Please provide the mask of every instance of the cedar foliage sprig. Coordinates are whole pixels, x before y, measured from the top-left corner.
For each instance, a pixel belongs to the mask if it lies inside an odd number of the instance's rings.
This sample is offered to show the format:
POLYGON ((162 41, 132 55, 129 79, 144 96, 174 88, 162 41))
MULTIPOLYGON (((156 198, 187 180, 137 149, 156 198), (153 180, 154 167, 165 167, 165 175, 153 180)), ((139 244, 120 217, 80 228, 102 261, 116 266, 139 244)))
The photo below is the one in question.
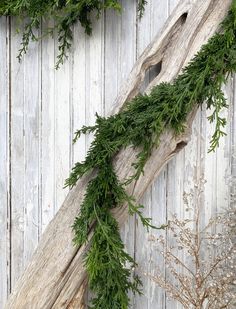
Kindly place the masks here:
MULTIPOLYGON (((45 36, 46 35, 52 35, 56 33, 58 37, 58 50, 59 52, 57 58, 56 66, 57 70, 67 57, 68 50, 71 48, 73 39, 73 25, 79 22, 84 29, 86 34, 91 35, 92 31, 92 26, 91 13, 95 12, 98 19, 100 17, 103 10, 109 9, 113 9, 119 13, 123 10, 119 0, 10 0, 4 0, 0 2, 0 15, 13 16, 19 16, 23 23, 24 18, 28 18, 23 31, 21 47, 18 56, 19 61, 21 60, 23 55, 27 52, 30 41, 36 41, 45 36), (36 31, 40 28, 41 20, 54 19, 54 27, 48 27, 40 37, 36 31)), ((142 16, 145 8, 146 0, 137 0, 138 6, 138 13, 140 17, 142 16)))
POLYGON ((171 83, 162 83, 152 89, 149 95, 145 94, 139 95, 126 104, 125 108, 118 114, 105 118, 97 115, 95 126, 84 127, 75 133, 74 143, 81 134, 94 133, 94 139, 84 161, 76 163, 69 177, 66 181, 66 186, 74 186, 79 178, 93 170, 95 173, 89 183, 79 216, 75 220, 73 228, 75 234, 74 243, 79 246, 87 241, 89 232, 93 227, 93 234, 91 240, 91 246, 85 257, 85 264, 88 274, 90 287, 95 294, 90 307, 96 309, 127 309, 129 304, 128 292, 131 291, 140 293, 140 278, 131 279, 131 270, 135 265, 133 258, 125 251, 124 246, 120 237, 118 224, 111 214, 110 210, 125 203, 128 204, 130 214, 136 214, 140 217, 143 224, 148 228, 152 226, 149 218, 143 218, 141 211, 142 205, 137 205, 133 197, 128 195, 125 190, 126 184, 138 179, 142 173, 146 162, 150 156, 153 148, 158 146, 160 137, 164 130, 171 129, 176 135, 184 131, 186 119, 195 106, 199 106, 206 102, 207 108, 214 111, 208 119, 215 122, 215 132, 212 137, 209 150, 213 152, 218 145, 220 137, 225 134, 223 129, 227 121, 221 117, 220 112, 227 104, 221 88, 231 73, 236 72, 236 0, 233 0, 232 8, 221 26, 220 32, 214 35, 201 49, 177 78, 171 83), (130 145, 139 150, 136 163, 134 165, 136 171, 134 175, 123 183, 120 182, 114 170, 112 163, 113 158, 121 149, 130 145))

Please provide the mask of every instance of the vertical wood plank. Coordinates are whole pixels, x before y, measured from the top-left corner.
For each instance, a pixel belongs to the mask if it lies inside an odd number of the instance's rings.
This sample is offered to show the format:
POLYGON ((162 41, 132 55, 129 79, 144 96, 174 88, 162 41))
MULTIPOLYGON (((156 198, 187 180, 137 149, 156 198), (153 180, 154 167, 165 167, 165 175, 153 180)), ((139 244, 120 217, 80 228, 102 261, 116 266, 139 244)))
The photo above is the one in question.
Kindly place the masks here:
MULTIPOLYGON (((55 77, 54 104, 55 108, 54 112, 55 122, 55 161, 54 163, 55 191, 54 214, 59 209, 65 198, 68 192, 68 188, 63 189, 65 183, 65 179, 68 177, 71 165, 71 125, 70 92, 70 64, 67 59, 64 64, 55 72, 55 77)), ((56 63, 56 57, 58 53, 58 46, 57 37, 55 37, 55 41, 54 45, 55 51, 55 56, 54 63, 56 63)))
POLYGON ((236 204, 236 76, 234 75, 232 80, 231 87, 232 108, 231 111, 231 139, 230 143, 231 149, 231 177, 229 182, 230 188, 229 197, 231 206, 235 206, 236 204))
MULTIPOLYGON (((56 103, 54 99, 55 89, 55 71, 54 67, 55 63, 54 42, 50 37, 46 37, 42 42, 41 78, 42 82, 41 89, 41 104, 40 102, 41 118, 40 128, 41 144, 40 158, 41 164, 41 204, 40 210, 41 214, 40 230, 41 234, 45 229, 47 225, 52 219, 55 213, 55 105, 56 103)), ((53 27, 53 22, 50 21, 42 27, 42 31, 44 31, 48 25, 53 27)))
POLYGON ((10 274, 9 270, 10 256, 10 241, 9 237, 10 235, 9 212, 10 208, 9 183, 10 178, 9 171, 9 145, 10 141, 9 130, 9 92, 9 38, 8 19, 3 16, 0 20, 0 69, 1 67, 0 74, 0 133, 1 131, 0 140, 0 208, 0 276, 1 280, 0 289, 0 308, 3 308, 10 290, 10 274))
POLYGON ((23 249, 24 253, 24 268, 25 268, 35 249, 38 243, 39 233, 39 199, 40 163, 40 143, 39 131, 40 109, 41 78, 40 69, 41 64, 40 53, 40 45, 37 43, 31 43, 29 47, 27 55, 21 65, 24 66, 24 125, 24 156, 24 176, 25 180, 24 187, 24 245, 23 249))
MULTIPOLYGON (((118 43, 118 51, 117 55, 118 59, 117 64, 117 94, 126 80, 135 62, 136 58, 136 17, 136 3, 123 0, 121 3, 123 8, 121 19, 120 29, 118 43)), ((135 259, 135 239, 136 219, 134 215, 133 217, 129 217, 127 221, 121 230, 121 236, 123 241, 125 245, 125 248, 130 255, 135 259)), ((130 293, 130 309, 135 308, 133 302, 133 298, 134 294, 130 293)), ((111 110, 110 102, 114 100, 112 98, 109 103, 107 101, 105 106, 111 110)), ((107 65, 106 72, 112 69, 112 65, 107 65)), ((112 52, 107 51, 106 55, 110 55, 112 58, 112 52)), ((109 23, 108 26, 108 32, 109 30, 109 23)))
MULTIPOLYGON (((214 124, 210 124, 207 120, 207 118, 213 111, 206 110, 204 106, 202 113, 202 130, 203 134, 202 149, 203 164, 204 164, 203 168, 204 176, 206 182, 204 188, 204 206, 205 210, 204 215, 202 219, 202 224, 206 223, 212 216, 216 214, 217 210, 217 194, 218 196, 217 189, 217 156, 219 149, 214 152, 208 153, 211 137, 214 131, 214 124)), ((222 141, 221 139, 220 144, 221 146, 222 141)))
POLYGON ((17 26, 15 19, 12 19, 11 40, 11 79, 12 77, 11 86, 11 136, 12 134, 11 143, 11 245, 11 281, 13 288, 18 278, 24 267, 24 245, 25 213, 25 201, 24 197, 25 179, 25 137, 24 116, 25 118, 24 109, 24 89, 25 85, 24 81, 25 75, 25 63, 19 64, 17 58, 16 58, 21 41, 21 37, 14 32, 17 26))
MULTIPOLYGON (((139 309, 149 309, 149 295, 150 279, 143 274, 150 272, 150 249, 148 241, 148 233, 144 228, 138 218, 136 224, 135 237, 135 259, 138 264, 137 274, 139 275, 142 281, 143 285, 142 291, 144 295, 138 296, 134 296, 134 308, 139 309)), ((151 37, 151 16, 152 12, 151 9, 153 1, 149 1, 145 9, 144 15, 137 25, 137 57, 141 54, 150 41, 151 37)), ((145 194, 141 202, 144 205, 143 214, 146 217, 150 217, 151 207, 151 199, 152 197, 150 188, 145 194)), ((148 84, 149 80, 149 75, 144 83, 148 84)))
MULTIPOLYGON (((103 86, 103 82, 104 74, 103 75, 104 67, 104 39, 103 35, 104 23, 104 19, 103 15, 98 21, 95 16, 96 15, 92 16, 93 26, 93 33, 91 37, 86 36, 85 51, 86 59, 85 57, 86 69, 85 73, 86 77, 86 116, 85 121, 86 125, 91 125, 95 123, 96 113, 99 115, 103 115, 104 111, 103 86)), ((86 137, 86 151, 88 150, 93 137, 91 134, 86 137)))
MULTIPOLYGON (((150 216, 151 218, 152 216, 154 225, 158 226, 166 224, 167 215, 166 202, 167 204, 166 198, 167 194, 166 190, 166 185, 167 167, 165 167, 163 171, 152 185, 152 189, 151 196, 152 194, 150 216)), ((160 4, 158 1, 152 1, 151 12, 151 40, 158 31, 160 31, 169 15, 169 11, 168 2, 163 0, 160 4)), ((156 286, 156 285, 153 281, 149 279, 150 283, 149 290, 149 304, 148 308, 165 308, 166 300, 166 296, 164 291, 156 286)), ((157 267, 163 270, 163 274, 165 272, 165 268, 164 261, 160 261, 160 259, 155 247, 152 247, 150 242, 149 244, 150 248, 150 252, 149 273, 153 275, 155 274, 157 267)), ((165 231, 156 230, 152 230, 151 233, 154 237, 165 236, 165 231)), ((150 72, 150 78, 152 78, 152 74, 156 72, 150 72)))
MULTIPOLYGON (((80 129, 84 125, 86 124, 86 110, 87 106, 86 99, 86 92, 87 88, 86 83, 86 69, 87 65, 86 46, 86 41, 88 38, 84 31, 84 28, 80 24, 76 24, 73 30, 74 44, 71 57, 71 71, 72 69, 71 76, 71 102, 72 106, 71 115, 71 133, 70 144, 72 143, 72 139, 76 130, 80 129)), ((72 167, 76 162, 80 162, 84 160, 86 155, 86 136, 83 134, 75 144, 71 145, 72 153, 71 152, 72 167)), ((87 309, 88 297, 87 285, 86 288, 84 286, 81 296, 84 300, 82 307, 87 309)))
MULTIPOLYGON (((151 234, 154 237, 165 233, 158 231, 151 230, 148 234, 143 228, 139 221, 139 224, 136 229, 135 242, 135 254, 137 263, 140 265, 140 271, 137 272, 141 274, 141 276, 143 283, 143 295, 134 297, 134 309, 149 308, 147 309, 156 308, 165 308, 165 293, 159 288, 153 282, 149 277, 143 275, 142 273, 154 274, 156 265, 160 266, 160 262, 157 257, 157 253, 148 239, 151 234)), ((143 18, 138 22, 137 37, 137 56, 141 54, 144 49, 155 35, 162 27, 168 16, 168 3, 166 0, 158 1, 148 1, 143 18)), ((157 225, 165 224, 166 220, 166 193, 165 195, 166 168, 164 170, 152 186, 152 187, 145 195, 142 202, 144 203, 144 210, 143 212, 144 216, 153 218, 153 223, 157 225)), ((148 85, 149 81, 156 72, 153 71, 148 73, 145 84, 148 85)))
MULTIPOLYGON (((166 224, 167 212, 166 203, 167 205, 167 192, 166 183, 167 171, 168 170, 164 169, 152 186, 152 190, 151 194, 152 196, 150 216, 152 218, 152 222, 156 227, 166 224)), ((150 260, 149 273, 152 275, 156 275, 160 270, 165 276, 165 267, 164 260, 160 260, 160 253, 157 251, 156 244, 152 245, 152 242, 150 242, 150 238, 152 239, 154 236, 154 239, 161 235, 165 238, 166 234, 166 230, 151 230, 149 239, 150 253, 150 260)), ((164 291, 160 288, 150 279, 149 296, 149 304, 150 302, 149 308, 165 308, 166 300, 166 296, 164 291)))
MULTIPOLYGON (((143 284, 142 291, 143 295, 139 296, 134 296, 134 308, 139 309, 149 309, 150 285, 150 280, 144 273, 150 273, 150 247, 148 241, 148 235, 149 237, 147 230, 143 226, 140 220, 136 219, 135 242, 135 259, 138 264, 138 269, 136 269, 137 274, 140 278, 143 284)), ((142 198, 141 203, 144 207, 143 212, 144 217, 150 217, 152 197, 151 192, 151 187, 146 193, 144 197, 142 198)))
MULTIPOLYGON (((85 39, 82 44, 81 48, 83 48, 85 53, 86 54, 82 53, 84 61, 85 66, 82 70, 82 74, 81 78, 85 78, 85 85, 83 82, 80 89, 82 97, 80 98, 84 100, 85 108, 82 107, 82 111, 80 125, 84 120, 86 125, 94 125, 96 118, 96 112, 99 116, 104 115, 104 56, 104 16, 103 13, 98 21, 94 13, 92 16, 93 32, 91 36, 85 35, 85 39)), ((85 138, 81 140, 82 146, 82 152, 80 157, 83 157, 84 151, 87 152, 93 139, 93 135, 88 133, 85 138)), ((85 305, 87 306, 91 297, 90 292, 86 291, 85 296, 85 305)))
MULTIPOLYGON (((232 124, 231 131, 232 133, 231 138, 232 164, 231 170, 232 170, 233 177, 236 177, 236 89, 236 76, 234 75, 232 83, 232 88, 231 90, 233 95, 232 96, 233 105, 232 112, 232 124)), ((236 181, 236 178, 234 178, 235 179, 236 181)))
POLYGON ((26 266, 38 242, 39 230, 38 221, 39 223, 39 94, 40 84, 39 73, 40 69, 39 56, 39 45, 35 43, 30 44, 27 56, 19 64, 16 57, 20 46, 21 36, 15 34, 16 24, 15 19, 12 19, 11 43, 11 77, 12 81, 11 86, 11 111, 11 133, 12 137, 11 142, 11 207, 11 244, 11 266, 12 288, 26 266))
MULTIPOLYGON (((183 176, 184 166, 184 151, 182 151, 168 164, 167 177, 167 214, 168 219, 172 217, 176 214, 179 218, 183 218, 183 201, 182 196, 183 192, 184 174, 183 176)), ((180 309, 180 305, 173 301, 168 301, 167 298, 166 304, 166 308, 171 309, 175 309, 173 308, 180 309)), ((169 232, 167 230, 167 243, 171 243, 169 232)), ((170 279, 167 274, 167 280, 170 279)), ((179 252, 175 252, 176 254, 179 252)))
MULTIPOLYGON (((136 59, 136 2, 122 0, 121 2, 123 9, 122 13, 120 17, 121 21, 120 26, 120 30, 118 42, 118 79, 117 83, 118 87, 118 92, 122 86, 125 82, 133 66, 136 59)), ((108 26, 108 32, 109 30, 109 24, 108 26)))
MULTIPOLYGON (((86 35, 83 28, 78 24, 76 24, 73 31, 74 41, 73 54, 71 55, 72 59, 72 95, 72 137, 76 130, 80 129, 86 122, 86 83, 85 79, 86 75, 86 52, 85 48, 86 40, 86 35)), ((84 160, 86 151, 85 136, 83 135, 73 146, 73 164, 78 161, 84 160)))
MULTIPOLYGON (((121 3, 123 9, 121 15, 120 15, 112 10, 105 12, 105 24, 104 33, 105 37, 104 56, 104 107, 105 116, 109 112, 120 88, 125 81, 133 66, 136 56, 136 2, 122 0, 121 3)), ((121 233, 122 240, 124 241, 127 252, 134 258, 134 243, 135 221, 135 217, 130 217, 122 228, 121 233)), ((133 295, 130 295, 131 302, 130 307, 131 309, 133 305, 132 300, 133 295)))
POLYGON ((232 81, 229 79, 228 83, 223 88, 227 101, 229 105, 229 108, 224 109, 221 114, 222 117, 225 117, 227 124, 224 130, 226 134, 220 141, 220 145, 217 150, 216 154, 217 158, 216 166, 217 174, 217 189, 216 193, 217 195, 216 200, 217 198, 217 212, 223 211, 229 207, 229 192, 230 188, 229 186, 228 179, 231 175, 231 145, 230 147, 231 139, 231 130, 232 112, 233 108, 232 93, 232 81))
POLYGON ((105 68, 104 73, 104 103, 105 115, 110 111, 110 108, 118 93, 119 89, 118 90, 119 74, 119 62, 120 48, 119 44, 122 44, 121 39, 121 16, 117 14, 114 10, 110 10, 105 13, 105 21, 104 34, 105 38, 104 49, 104 64, 105 68))

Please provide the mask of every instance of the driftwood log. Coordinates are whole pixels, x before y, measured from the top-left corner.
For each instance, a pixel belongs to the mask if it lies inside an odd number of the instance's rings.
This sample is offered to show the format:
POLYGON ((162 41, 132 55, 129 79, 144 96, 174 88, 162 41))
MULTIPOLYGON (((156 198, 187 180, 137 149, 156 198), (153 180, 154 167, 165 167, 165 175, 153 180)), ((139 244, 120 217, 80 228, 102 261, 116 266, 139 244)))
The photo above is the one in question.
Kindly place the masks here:
MULTIPOLYGON (((69 194, 55 217, 48 226, 29 265, 10 296, 5 309, 38 309, 83 308, 83 296, 86 284, 86 272, 83 266, 83 257, 87 247, 74 248, 72 241, 73 235, 70 229, 75 217, 79 212, 81 203, 89 180, 92 174, 81 179, 69 194)), ((181 70, 206 41, 211 37, 226 14, 231 4, 231 0, 182 0, 166 23, 162 31, 145 50, 135 65, 126 84, 115 101, 112 113, 119 112, 127 100, 135 96, 143 86, 146 72, 157 63, 161 69, 159 75, 148 85, 147 92, 153 86, 162 81, 171 81, 181 70)), ((187 144, 191 133, 191 125, 197 110, 190 115, 186 125, 186 132, 180 136, 175 136, 171 131, 162 134, 160 146, 153 151, 152 155, 146 165, 144 175, 134 184, 128 186, 127 191, 133 194, 137 200, 141 198, 147 188, 151 184, 162 168, 175 154, 187 144)), ((120 151, 114 161, 114 165, 120 179, 128 178, 133 172, 131 165, 135 160, 137 152, 131 148, 120 151)), ((125 204, 123 207, 114 210, 114 215, 121 225, 127 217, 127 208, 125 204)))

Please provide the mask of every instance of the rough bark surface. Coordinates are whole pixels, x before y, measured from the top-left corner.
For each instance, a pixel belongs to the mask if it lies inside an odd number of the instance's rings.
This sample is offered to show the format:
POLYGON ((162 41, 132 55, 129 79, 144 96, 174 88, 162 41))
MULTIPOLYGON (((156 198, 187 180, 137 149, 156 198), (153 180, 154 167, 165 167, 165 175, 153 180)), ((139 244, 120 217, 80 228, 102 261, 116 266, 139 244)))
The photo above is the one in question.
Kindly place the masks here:
MULTIPOLYGON (((7 309, 36 309, 83 308, 83 296, 86 283, 86 274, 83 264, 83 257, 87 247, 74 248, 72 241, 73 235, 71 227, 75 217, 79 212, 80 207, 89 180, 92 174, 79 180, 76 186, 69 193, 65 201, 55 217, 48 226, 31 261, 10 297, 5 307, 7 309)), ((162 31, 145 50, 135 65, 127 82, 114 103, 114 107, 111 113, 115 113, 119 111, 128 99, 132 98, 142 89, 146 71, 154 65, 161 63, 161 71, 148 87, 147 92, 153 86, 162 81, 171 81, 181 70, 206 41, 211 37, 226 14, 232 0, 182 0, 165 25, 162 31)), ((162 168, 171 158, 187 144, 191 133, 191 125, 197 110, 193 110, 188 119, 185 133, 180 136, 176 136, 170 131, 164 133, 161 137, 160 146, 154 150, 145 167, 145 173, 137 182, 128 186, 127 191, 133 194, 137 200, 141 198, 147 188, 151 184, 162 168)), ((133 172, 131 165, 136 159, 137 151, 130 147, 121 151, 114 160, 114 166, 121 180, 130 176, 133 172)), ((114 210, 114 215, 121 225, 127 217, 127 208, 125 204, 123 207, 114 210)))

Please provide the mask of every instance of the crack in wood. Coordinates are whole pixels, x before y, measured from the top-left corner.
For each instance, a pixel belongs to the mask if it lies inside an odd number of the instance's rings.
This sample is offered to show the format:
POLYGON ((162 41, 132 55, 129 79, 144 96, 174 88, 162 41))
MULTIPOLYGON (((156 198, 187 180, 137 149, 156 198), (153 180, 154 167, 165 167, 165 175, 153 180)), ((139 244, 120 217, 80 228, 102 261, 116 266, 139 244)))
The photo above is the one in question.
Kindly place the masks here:
MULTIPOLYGON (((63 309, 73 307, 73 301, 83 286, 86 275, 83 263, 83 259, 87 246, 80 247, 76 253, 72 243, 73 236, 71 228, 75 217, 78 213, 85 193, 89 177, 79 180, 73 191, 71 190, 62 206, 47 228, 41 240, 38 248, 25 272, 7 302, 6 309, 63 309)), ((137 93, 144 76, 145 69, 163 59, 163 64, 161 72, 150 84, 148 90, 160 82, 173 80, 182 68, 199 49, 203 43, 212 35, 227 12, 232 1, 226 0, 221 4, 221 11, 217 7, 219 0, 182 0, 166 24, 164 29, 147 48, 134 67, 126 84, 118 96, 112 113, 119 111, 128 99, 137 93), (174 25, 185 18, 186 10, 188 13, 188 17, 178 33, 173 36, 174 25), (182 51, 182 46, 188 46, 188 53, 182 51), (212 4, 212 10, 208 9, 212 4), (208 26, 211 21, 211 27, 208 26)), ((186 132, 177 138, 172 132, 166 132, 162 135, 159 147, 154 150, 145 167, 144 175, 133 185, 127 186, 127 193, 134 192, 134 196, 138 201, 157 175, 168 161, 187 144, 190 133, 191 124, 196 112, 195 110, 187 123, 186 132)), ((131 165, 136 159, 137 151, 129 147, 120 152, 113 164, 121 181, 134 173, 131 165)), ((124 223, 127 216, 127 208, 124 206, 113 210, 113 214, 120 224, 124 223)))

